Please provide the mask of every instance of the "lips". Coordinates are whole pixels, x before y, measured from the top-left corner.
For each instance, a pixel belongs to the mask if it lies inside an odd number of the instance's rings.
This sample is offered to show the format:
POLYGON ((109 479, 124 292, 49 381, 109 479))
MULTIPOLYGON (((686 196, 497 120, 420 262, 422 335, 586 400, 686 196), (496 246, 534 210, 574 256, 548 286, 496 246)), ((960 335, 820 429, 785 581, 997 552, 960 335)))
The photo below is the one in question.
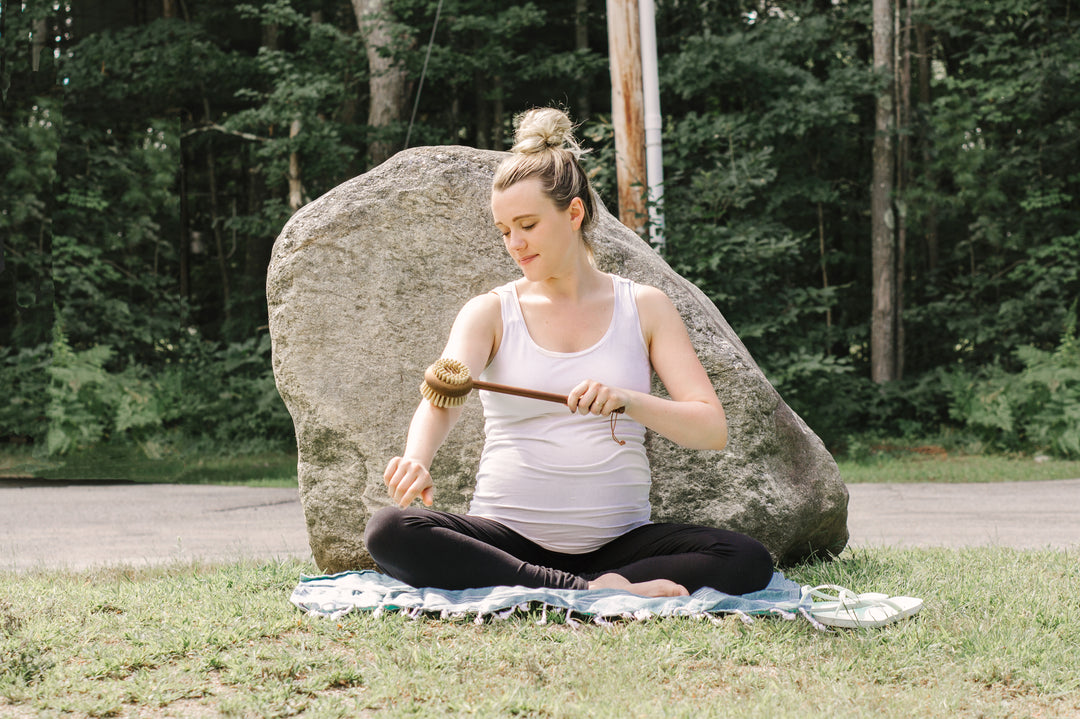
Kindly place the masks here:
POLYGON ((537 254, 533 254, 528 256, 518 258, 517 263, 522 266, 527 264, 534 260, 538 256, 537 254))

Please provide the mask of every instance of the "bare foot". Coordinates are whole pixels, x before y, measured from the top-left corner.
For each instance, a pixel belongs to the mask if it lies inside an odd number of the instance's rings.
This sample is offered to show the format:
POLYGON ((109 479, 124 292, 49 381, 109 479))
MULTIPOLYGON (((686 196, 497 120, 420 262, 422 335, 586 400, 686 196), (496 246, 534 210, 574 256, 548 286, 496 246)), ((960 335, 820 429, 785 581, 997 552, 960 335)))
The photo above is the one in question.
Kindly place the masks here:
POLYGON ((636 583, 632 583, 624 577, 615 573, 607 573, 588 583, 590 589, 617 589, 638 595, 650 597, 686 596, 690 594, 685 587, 667 579, 659 579, 636 583))

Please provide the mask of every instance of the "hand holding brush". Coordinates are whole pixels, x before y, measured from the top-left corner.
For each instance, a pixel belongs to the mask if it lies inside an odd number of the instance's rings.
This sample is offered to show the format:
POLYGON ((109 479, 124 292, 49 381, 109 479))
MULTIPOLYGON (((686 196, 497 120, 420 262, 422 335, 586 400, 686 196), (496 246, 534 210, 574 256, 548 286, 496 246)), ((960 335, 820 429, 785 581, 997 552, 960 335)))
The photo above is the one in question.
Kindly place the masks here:
MULTIPOLYGON (((568 405, 568 397, 564 395, 471 379, 467 365, 453 358, 441 358, 427 369, 420 387, 421 394, 434 406, 442 408, 449 408, 463 405, 472 389, 483 390, 568 405)), ((620 407, 611 413, 612 439, 621 445, 626 442, 616 439, 614 432, 617 415, 625 410, 620 407)))

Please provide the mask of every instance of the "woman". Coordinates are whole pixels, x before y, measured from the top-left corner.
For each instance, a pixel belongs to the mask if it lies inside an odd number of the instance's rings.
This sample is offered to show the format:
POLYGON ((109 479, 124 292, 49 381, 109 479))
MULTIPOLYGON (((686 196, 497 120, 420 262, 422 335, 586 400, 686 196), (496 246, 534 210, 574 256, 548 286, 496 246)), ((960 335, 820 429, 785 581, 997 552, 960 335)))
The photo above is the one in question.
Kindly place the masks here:
POLYGON ((428 468, 436 452, 461 414, 461 408, 440 409, 424 400, 414 414, 403 455, 390 460, 383 476, 396 506, 378 510, 368 523, 364 541, 381 570, 409 584, 454 589, 498 585, 570 588, 617 588, 647 596, 678 596, 708 585, 733 595, 764 589, 773 574, 771 558, 761 543, 738 533, 705 527, 650 523, 650 472, 644 448, 645 427, 690 448, 720 450, 727 442, 726 416, 673 304, 660 290, 598 271, 583 232, 595 215, 592 197, 568 116, 551 108, 532 111, 521 117, 510 157, 497 168, 490 207, 507 249, 524 276, 468 302, 457 316, 442 356, 461 360, 480 379, 568 394, 567 406, 481 391, 486 437, 469 514, 463 516, 410 506, 418 496, 430 508, 435 490, 428 468), (664 382, 671 399, 649 395, 652 371, 664 382))

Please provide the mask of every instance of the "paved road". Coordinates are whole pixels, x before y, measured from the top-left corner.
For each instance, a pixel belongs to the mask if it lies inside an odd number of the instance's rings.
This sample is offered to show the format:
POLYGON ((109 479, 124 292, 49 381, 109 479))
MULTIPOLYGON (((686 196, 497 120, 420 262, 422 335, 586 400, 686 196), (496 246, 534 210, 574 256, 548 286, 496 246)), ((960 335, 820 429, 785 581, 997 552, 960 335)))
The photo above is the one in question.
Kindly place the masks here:
POLYGON ((999 546, 1022 549, 1057 548, 1080 548, 1080 479, 1007 483, 951 484, 850 484, 849 519, 850 545, 857 547, 888 546, 931 547, 999 546))
MULTIPOLYGON (((0 480, 0 569, 68 568, 79 569, 107 565, 149 566, 177 560, 226 561, 242 558, 262 559, 288 557, 310 559, 303 513, 296 490, 192 485, 20 482, 0 480)), ((849 526, 852 547, 899 546, 999 546, 1019 548, 1080 548, 1080 479, 1048 482, 957 484, 850 485, 849 526)))
POLYGON ((40 482, 28 483, 0 482, 0 569, 65 568, 79 569, 112 564, 147 566, 178 560, 227 561, 242 558, 311 557, 302 510, 296 489, 125 483, 40 482))

